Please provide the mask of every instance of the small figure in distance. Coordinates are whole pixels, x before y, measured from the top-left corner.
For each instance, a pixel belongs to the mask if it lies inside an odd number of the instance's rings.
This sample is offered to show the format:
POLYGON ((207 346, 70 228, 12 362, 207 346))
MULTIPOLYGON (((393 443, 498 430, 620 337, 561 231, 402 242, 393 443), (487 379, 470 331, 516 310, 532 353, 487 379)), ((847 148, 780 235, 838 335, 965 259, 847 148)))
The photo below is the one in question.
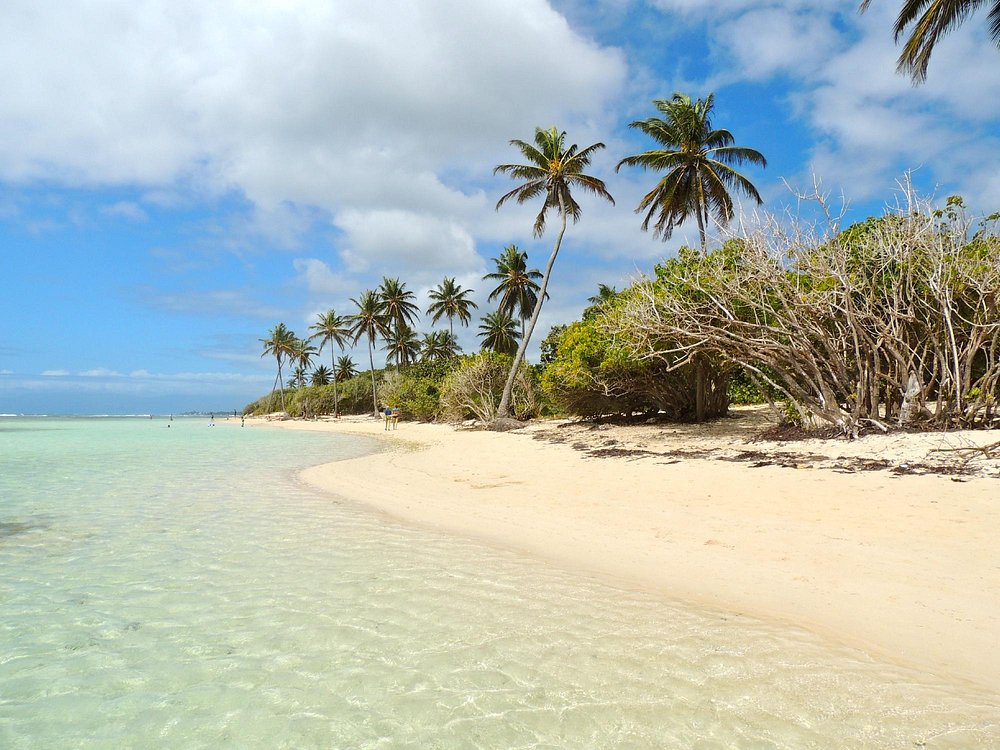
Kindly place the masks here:
POLYGON ((392 429, 395 430, 398 424, 399 419, 400 415, 400 408, 393 408, 391 413, 391 417, 392 429))
POLYGON ((390 424, 392 419, 392 414, 393 410, 388 406, 383 408, 383 413, 385 421, 385 426, 384 428, 387 432, 390 428, 390 424))

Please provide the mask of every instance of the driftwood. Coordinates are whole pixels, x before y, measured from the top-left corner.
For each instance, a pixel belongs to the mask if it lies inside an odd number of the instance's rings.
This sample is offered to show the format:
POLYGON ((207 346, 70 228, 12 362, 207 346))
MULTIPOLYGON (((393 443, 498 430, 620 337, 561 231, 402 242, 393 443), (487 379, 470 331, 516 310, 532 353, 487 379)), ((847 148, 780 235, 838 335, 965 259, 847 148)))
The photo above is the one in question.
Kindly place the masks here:
POLYGON ((993 459, 1000 458, 1000 441, 983 446, 968 446, 949 448, 940 448, 932 449, 931 453, 952 453, 956 454, 961 458, 967 461, 977 457, 988 459, 993 459))

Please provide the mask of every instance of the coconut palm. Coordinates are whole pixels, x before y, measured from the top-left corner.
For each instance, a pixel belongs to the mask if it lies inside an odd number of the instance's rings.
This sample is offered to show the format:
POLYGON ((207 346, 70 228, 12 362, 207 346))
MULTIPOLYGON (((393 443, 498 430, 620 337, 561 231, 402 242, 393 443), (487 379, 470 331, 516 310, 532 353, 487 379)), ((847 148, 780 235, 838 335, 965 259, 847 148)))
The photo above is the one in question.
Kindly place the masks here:
POLYGON ((374 413, 378 415, 378 406, 373 354, 375 340, 377 336, 384 336, 389 331, 382 300, 374 290, 365 290, 357 301, 351 298, 351 302, 357 306, 358 311, 349 317, 350 327, 350 334, 355 345, 363 337, 367 338, 371 373, 374 413))
MULTIPOLYGON (((897 71, 909 75, 914 83, 920 83, 926 80, 930 56, 939 39, 959 25, 971 14, 987 3, 982 0, 904 0, 894 27, 895 39, 897 43, 906 32, 907 27, 912 25, 897 64, 897 71)), ((989 7, 990 34, 994 43, 1000 48, 1000 0, 993 0, 989 7)), ((870 4, 870 0, 863 0, 859 11, 864 12, 870 4)))
POLYGON ((534 236, 542 236, 548 210, 557 211, 562 224, 545 269, 529 324, 519 344, 505 386, 497 416, 509 417, 513 383, 542 308, 551 274, 570 216, 576 223, 581 215, 581 209, 572 194, 572 188, 579 188, 615 203, 601 180, 583 173, 595 152, 604 147, 604 143, 595 143, 581 150, 574 144, 565 148, 565 133, 553 127, 547 130, 536 128, 533 145, 517 139, 510 141, 527 160, 529 164, 501 164, 494 168, 494 174, 502 173, 524 182, 501 197, 497 203, 497 209, 512 198, 521 204, 542 195, 544 201, 534 223, 534 236))
POLYGON ((399 325, 386 336, 386 343, 387 361, 393 361, 399 366, 405 366, 415 360, 420 350, 420 342, 415 331, 404 323, 399 325))
MULTIPOLYGON (((268 338, 259 340, 265 345, 261 357, 271 354, 275 357, 278 371, 276 381, 276 386, 280 387, 282 411, 286 411, 282 378, 282 364, 291 357, 296 337, 294 333, 286 327, 284 323, 278 323, 269 333, 268 338)), ((275 386, 272 386, 272 396, 275 386)))
MULTIPOLYGON (((310 330, 315 331, 310 340, 320 339, 319 352, 320 354, 325 346, 330 343, 331 367, 336 370, 334 347, 334 343, 342 352, 350 337, 350 332, 347 317, 336 315, 335 310, 331 309, 324 313, 318 315, 316 324, 310 326, 310 330)), ((333 381, 334 389, 334 416, 339 416, 339 396, 336 377, 333 381)))
POLYGON ((480 332, 477 336, 482 339, 481 349, 509 355, 516 355, 519 348, 518 344, 519 336, 516 323, 508 311, 499 310, 488 314, 482 318, 482 323, 479 327, 480 332))
POLYGON ((594 315, 606 309, 619 293, 614 287, 599 282, 598 293, 588 298, 589 306, 583 310, 582 318, 588 319, 594 315))
POLYGON ((311 376, 311 384, 314 386, 325 386, 330 384, 333 374, 331 370, 324 365, 320 365, 315 368, 311 376))
POLYGON ((432 324, 437 323, 442 316, 447 317, 449 321, 449 331, 454 336, 453 325, 454 319, 458 318, 462 326, 467 326, 471 320, 471 311, 478 308, 475 302, 467 298, 474 290, 470 289, 463 290, 461 286, 457 284, 454 277, 445 277, 442 283, 428 293, 432 303, 427 309, 427 314, 432 316, 431 320, 432 324))
POLYGON ((293 371, 293 373, 288 382, 288 387, 295 389, 305 386, 306 382, 306 368, 298 364, 293 371))
POLYGON ((383 277, 382 283, 378 291, 383 307, 383 311, 391 327, 398 331, 402 326, 413 326, 419 313, 419 309, 413 300, 416 296, 413 292, 406 290, 406 284, 399 282, 398 278, 383 277))
POLYGON ((425 334, 421 343, 421 360, 426 362, 449 359, 458 356, 460 349, 455 336, 448 331, 441 330, 425 334))
POLYGON ((735 139, 727 129, 713 129, 711 114, 714 104, 714 93, 693 102, 688 96, 676 92, 670 100, 654 100, 653 104, 663 116, 632 122, 629 126, 640 130, 665 147, 644 152, 621 160, 616 167, 617 172, 623 165, 668 172, 640 202, 636 213, 648 210, 641 228, 646 231, 655 215, 654 235, 665 240, 691 215, 695 215, 698 224, 702 253, 707 249, 707 226, 712 213, 721 225, 728 224, 734 213, 730 191, 742 192, 759 204, 763 202, 757 190, 749 180, 730 166, 748 163, 766 167, 766 158, 756 150, 732 145, 735 139))
POLYGON ((303 375, 301 379, 303 384, 305 380, 304 372, 308 370, 311 365, 312 359, 317 352, 316 348, 310 344, 308 339, 301 339, 296 337, 293 343, 289 360, 294 362, 303 371, 303 375))
POLYGON ((486 275, 482 278, 500 282, 489 294, 488 301, 492 301, 500 297, 499 309, 508 312, 512 317, 516 315, 521 320, 521 337, 524 337, 526 320, 531 314, 537 301, 539 286, 536 280, 542 278, 542 273, 537 269, 527 269, 527 253, 519 250, 516 245, 508 245, 499 257, 491 259, 496 266, 496 271, 486 275))
POLYGON ((342 356, 337 359, 335 374, 335 381, 343 381, 355 377, 358 373, 356 366, 350 356, 342 356))

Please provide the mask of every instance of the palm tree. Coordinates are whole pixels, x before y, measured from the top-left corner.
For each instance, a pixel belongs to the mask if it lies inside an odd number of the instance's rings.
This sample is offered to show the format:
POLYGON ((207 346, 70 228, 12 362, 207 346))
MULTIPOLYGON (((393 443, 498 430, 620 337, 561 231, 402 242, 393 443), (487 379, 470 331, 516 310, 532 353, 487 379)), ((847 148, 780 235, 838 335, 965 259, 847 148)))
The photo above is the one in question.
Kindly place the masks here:
POLYGON ((603 181, 583 173, 595 152, 604 147, 604 143, 595 143, 581 150, 575 145, 565 148, 565 133, 553 127, 547 130, 536 127, 534 145, 517 139, 510 141, 530 163, 525 165, 503 164, 494 168, 494 174, 502 173, 525 182, 499 198, 496 209, 512 198, 520 204, 543 195, 544 201, 534 224, 534 236, 540 236, 544 232, 546 215, 550 209, 557 210, 561 221, 561 226, 547 264, 527 330, 521 339, 507 379, 498 412, 499 417, 509 417, 513 383, 542 308, 553 266, 559 251, 569 216, 577 223, 582 211, 570 192, 572 187, 579 187, 615 204, 603 181))
MULTIPOLYGON (((342 351, 350 336, 350 332, 347 317, 336 315, 335 310, 331 309, 324 314, 319 314, 316 323, 309 328, 316 332, 311 336, 310 340, 320 339, 319 354, 327 344, 331 344, 330 348, 331 358, 331 368, 336 369, 334 348, 332 344, 336 344, 338 349, 342 351)), ((339 396, 336 377, 333 381, 334 389, 334 417, 339 416, 339 396)))
POLYGON ((398 366, 405 366, 415 359, 420 350, 420 342, 415 331, 404 323, 399 325, 386 336, 386 342, 387 360, 395 361, 398 366))
POLYGON ((378 291, 383 307, 384 313, 390 325, 397 331, 402 327, 408 325, 414 325, 419 312, 419 307, 412 301, 416 298, 414 293, 406 290, 406 284, 401 282, 396 278, 383 277, 382 283, 378 291))
MULTIPOLYGON (((896 43, 906 32, 906 27, 913 24, 898 61, 897 72, 909 74, 914 84, 926 81, 930 56, 939 39, 963 22, 970 15, 986 3, 982 0, 904 0, 894 27, 896 43)), ((995 44, 1000 48, 1000 0, 993 0, 988 17, 991 21, 990 34, 995 44)), ((871 0, 863 0, 860 6, 861 13, 867 10, 871 0)))
POLYGON ((436 288, 430 291, 428 295, 433 302, 427 309, 427 314, 432 315, 431 324, 437 323, 441 317, 446 316, 449 321, 449 332, 454 335, 453 326, 454 318, 458 318, 461 324, 467 327, 471 319, 471 310, 478 309, 476 303, 466 297, 474 291, 470 289, 464 290, 456 282, 454 277, 445 277, 441 284, 436 288))
POLYGON ((542 273, 536 269, 527 270, 527 253, 519 250, 516 245, 508 245, 499 257, 491 259, 497 267, 495 272, 486 275, 482 278, 501 282, 489 293, 488 302, 500 297, 499 309, 510 313, 512 317, 516 314, 521 322, 521 337, 524 338, 526 320, 531 314, 537 300, 539 286, 536 280, 542 278, 542 273))
POLYGON ((375 291, 365 290, 358 300, 350 299, 358 307, 358 312, 349 317, 350 325, 350 334, 355 345, 364 335, 368 340, 374 411, 377 416, 379 410, 378 406, 373 356, 374 344, 376 337, 386 335, 388 328, 383 303, 379 295, 375 291))
POLYGON ((460 351, 456 337, 449 331, 440 330, 425 334, 421 343, 421 360, 425 362, 450 359, 457 356, 460 351))
MULTIPOLYGON (((286 411, 282 378, 282 365, 283 361, 290 358, 294 350, 293 348, 296 337, 294 333, 286 327, 284 323, 278 323, 269 333, 268 338, 259 340, 265 345, 261 357, 271 354, 276 358, 278 372, 275 384, 280 387, 282 411, 286 411)), ((274 385, 271 390, 273 396, 274 385)))
POLYGON ((290 388, 297 389, 306 385, 306 368, 300 365, 299 365, 294 368, 292 376, 289 378, 288 385, 290 388))
POLYGON ((519 350, 518 342, 520 338, 517 329, 517 325, 508 311, 499 310, 483 317, 478 337, 482 339, 482 349, 508 355, 515 355, 519 350))
POLYGON ((349 379, 355 377, 358 373, 357 369, 350 356, 342 356, 337 359, 335 374, 335 382, 349 379))
POLYGON ((314 386, 325 386, 330 384, 333 374, 331 370, 324 365, 319 365, 313 372, 311 376, 311 384, 314 386))
POLYGON ((667 174, 643 198, 635 212, 648 210, 641 228, 646 231, 655 214, 654 235, 665 239, 692 214, 697 218, 702 252, 707 249, 707 230, 710 214, 714 214, 721 225, 727 224, 734 214, 730 190, 742 192, 760 204, 762 200, 757 190, 749 180, 730 166, 746 162, 764 167, 766 163, 764 156, 754 149, 735 146, 732 134, 726 129, 713 129, 711 115, 714 104, 714 93, 693 102, 685 95, 676 92, 670 100, 654 100, 653 104, 664 116, 633 122, 629 125, 644 132, 665 147, 644 152, 621 160, 616 167, 616 172, 623 166, 640 166, 645 169, 666 170, 667 174))
POLYGON ((312 357, 316 355, 317 351, 315 347, 310 343, 308 339, 300 339, 296 337, 293 344, 291 358, 300 367, 307 370, 311 366, 312 357))

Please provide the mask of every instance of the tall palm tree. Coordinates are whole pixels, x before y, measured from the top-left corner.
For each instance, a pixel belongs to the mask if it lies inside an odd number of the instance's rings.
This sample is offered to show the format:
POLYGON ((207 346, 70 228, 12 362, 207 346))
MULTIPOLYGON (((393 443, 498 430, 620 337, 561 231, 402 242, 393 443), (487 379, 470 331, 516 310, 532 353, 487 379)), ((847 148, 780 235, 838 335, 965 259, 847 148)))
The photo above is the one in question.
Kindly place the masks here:
POLYGON ((342 381, 355 377, 358 373, 357 369, 350 356, 342 356, 337 359, 335 374, 335 381, 342 381))
POLYGON ((442 283, 428 293, 432 303, 427 309, 427 314, 432 316, 431 320, 432 324, 437 323, 442 316, 448 317, 450 334, 454 335, 453 325, 454 319, 458 318, 462 326, 467 326, 471 320, 471 311, 478 308, 475 302, 467 298, 474 290, 470 289, 463 290, 461 286, 457 284, 454 277, 445 277, 442 283))
POLYGON ((516 315, 521 320, 521 338, 524 338, 526 320, 531 314, 537 301, 539 286, 536 280, 542 278, 542 273, 537 269, 527 269, 527 253, 519 250, 515 244, 506 247, 499 257, 491 259, 496 266, 496 271, 486 275, 482 278, 500 282, 489 294, 488 301, 492 301, 499 297, 499 309, 508 312, 512 317, 516 315))
POLYGON ((519 348, 518 342, 520 338, 517 329, 517 325, 508 311, 498 310, 483 317, 478 337, 482 339, 481 349, 509 355, 516 355, 519 348))
POLYGON ((349 317, 350 325, 350 334, 355 345, 364 336, 368 341, 374 412, 378 414, 378 407, 373 355, 374 345, 376 337, 385 335, 388 331, 388 325, 386 319, 382 299, 374 290, 365 290, 357 301, 351 298, 351 302, 357 306, 358 311, 349 317))
POLYGON ((670 100, 654 100, 653 104, 663 116, 632 122, 629 126, 640 130, 665 147, 623 158, 616 167, 617 172, 623 165, 668 172, 640 202, 636 213, 648 210, 641 228, 646 231, 655 215, 654 236, 670 237, 675 227, 681 225, 688 216, 695 215, 698 224, 702 253, 707 249, 707 228, 712 213, 723 226, 733 217, 733 204, 730 191, 742 192, 759 204, 763 202, 757 190, 749 180, 730 166, 748 163, 766 167, 764 155, 753 149, 733 145, 734 137, 727 129, 713 129, 711 114, 714 104, 714 93, 695 101, 680 93, 675 93, 670 100))
MULTIPOLYGON (((909 75, 914 83, 920 83, 926 80, 929 60, 932 52, 940 38, 964 22, 967 17, 987 3, 983 0, 904 0, 894 27, 895 39, 897 43, 906 32, 907 26, 912 26, 897 63, 897 71, 909 75)), ((991 39, 1000 48, 1000 0, 992 0, 989 13, 991 39)), ((871 0, 863 0, 860 6, 861 13, 867 10, 871 0)))
POLYGON ((324 386, 329 385, 333 377, 332 371, 324 365, 322 364, 315 368, 311 376, 311 384, 314 386, 324 386))
MULTIPOLYGON (((332 369, 336 370, 334 344, 342 352, 350 337, 350 332, 347 318, 336 314, 332 308, 326 312, 317 316, 317 321, 314 325, 310 326, 310 330, 315 331, 310 340, 320 339, 319 354, 325 346, 330 343, 331 365, 332 369)), ((334 417, 339 416, 339 396, 336 377, 333 381, 334 389, 334 417)))
POLYGON ((509 417, 511 397, 515 377, 542 308, 551 274, 570 216, 576 223, 581 215, 581 209, 572 194, 572 188, 577 187, 615 204, 603 181, 583 173, 595 152, 604 147, 604 143, 595 143, 581 150, 574 144, 565 148, 565 132, 553 127, 547 130, 536 128, 533 145, 517 139, 511 141, 529 163, 525 164, 501 164, 494 168, 494 174, 502 173, 524 182, 500 198, 495 206, 498 210, 507 200, 514 199, 520 204, 542 195, 544 201, 534 223, 534 236, 540 236, 544 232, 546 215, 549 210, 556 210, 561 220, 561 226, 547 264, 527 330, 521 339, 505 385, 498 412, 499 417, 509 417))
POLYGON ((386 342, 387 360, 394 361, 399 366, 404 366, 415 360, 420 350, 420 342, 415 331, 404 323, 399 325, 386 336, 386 342))
POLYGON ((411 291, 406 290, 406 284, 399 282, 398 278, 384 277, 378 291, 383 307, 384 314, 392 328, 398 331, 402 326, 413 326, 419 313, 419 309, 414 301, 416 295, 411 291))
POLYGON ((460 351, 456 338, 450 331, 440 330, 425 334, 421 343, 421 360, 425 362, 450 359, 457 356, 460 351))
MULTIPOLYGON (((294 333, 286 327, 284 323, 279 323, 268 333, 268 338, 259 340, 265 345, 261 357, 271 354, 275 357, 278 371, 276 381, 276 385, 280 387, 282 411, 286 411, 284 395, 284 386, 282 380, 282 363, 292 357, 294 344, 296 337, 294 333)), ((271 390, 273 395, 274 385, 271 390)))

